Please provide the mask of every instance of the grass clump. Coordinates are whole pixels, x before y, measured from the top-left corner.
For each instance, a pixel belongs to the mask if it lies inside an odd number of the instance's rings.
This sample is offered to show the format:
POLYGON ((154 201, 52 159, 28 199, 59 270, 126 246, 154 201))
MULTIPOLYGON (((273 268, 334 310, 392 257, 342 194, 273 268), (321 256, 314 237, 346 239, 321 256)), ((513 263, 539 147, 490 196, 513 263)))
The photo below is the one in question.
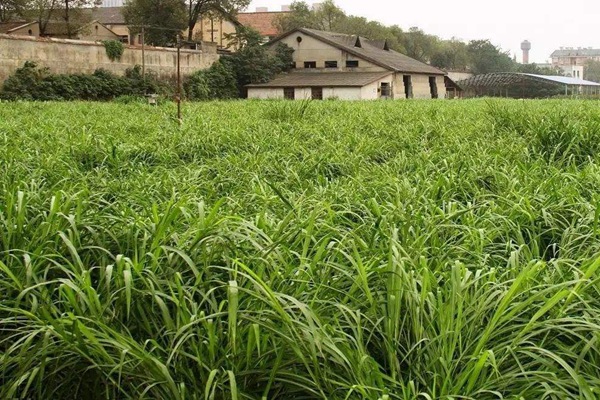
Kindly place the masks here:
POLYGON ((171 118, 175 105, 83 103, 13 103, 0 105, 0 392, 2 398, 395 399, 434 398, 511 399, 597 399, 600 395, 600 285, 600 211, 598 154, 584 148, 596 134, 590 129, 597 119, 594 103, 574 101, 496 102, 475 101, 460 102, 302 103, 263 101, 186 104, 183 127, 171 118))

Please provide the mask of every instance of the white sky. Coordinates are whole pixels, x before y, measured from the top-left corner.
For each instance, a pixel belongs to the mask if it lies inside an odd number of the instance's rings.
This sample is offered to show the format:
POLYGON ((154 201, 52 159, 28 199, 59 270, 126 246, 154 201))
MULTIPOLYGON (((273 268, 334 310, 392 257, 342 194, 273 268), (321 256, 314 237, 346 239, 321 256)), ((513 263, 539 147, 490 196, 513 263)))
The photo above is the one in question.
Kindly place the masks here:
MULTIPOLYGON (((530 61, 539 63, 547 61, 552 51, 561 47, 589 47, 600 48, 600 0, 504 0, 491 2, 483 0, 456 0, 452 1, 424 0, 403 1, 395 0, 335 0, 336 4, 348 14, 360 16, 389 25, 398 24, 404 31, 413 26, 417 26, 426 32, 447 39, 454 37, 464 40, 481 39, 489 39, 504 50, 516 55, 519 62, 523 59, 519 44, 526 39, 531 42, 530 61)), ((278 11, 284 3, 289 5, 292 1, 278 0, 253 0, 247 11, 254 11, 256 7, 268 7, 270 11, 278 11)), ((309 5, 316 1, 308 0, 309 5)))

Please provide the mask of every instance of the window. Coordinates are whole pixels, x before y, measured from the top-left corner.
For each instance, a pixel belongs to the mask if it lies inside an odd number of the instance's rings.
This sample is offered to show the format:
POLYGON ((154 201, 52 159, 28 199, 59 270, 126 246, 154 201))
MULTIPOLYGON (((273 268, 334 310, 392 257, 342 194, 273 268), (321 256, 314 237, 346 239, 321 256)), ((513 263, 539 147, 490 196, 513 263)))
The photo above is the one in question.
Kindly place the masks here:
POLYGON ((391 86, 389 82, 382 82, 380 86, 380 93, 381 97, 391 97, 391 86))
POLYGON ((429 77, 429 82, 430 88, 431 98, 434 99, 438 98, 438 92, 437 88, 436 77, 429 77))
POLYGON ((311 88, 311 96, 313 100, 322 100, 323 98, 323 88, 319 87, 315 87, 311 88))
POLYGON ((337 68, 338 64, 337 61, 325 61, 325 68, 337 68))
POLYGON ((290 68, 293 69, 297 68, 297 66, 296 62, 291 62, 290 64, 290 68))
POLYGON ((316 62, 314 61, 308 61, 304 62, 304 68, 316 68, 316 62))
POLYGON ((346 68, 357 68, 359 65, 359 61, 357 60, 347 60, 346 63, 346 68))
POLYGON ((284 99, 294 100, 295 98, 295 89, 293 88, 284 88, 284 99))

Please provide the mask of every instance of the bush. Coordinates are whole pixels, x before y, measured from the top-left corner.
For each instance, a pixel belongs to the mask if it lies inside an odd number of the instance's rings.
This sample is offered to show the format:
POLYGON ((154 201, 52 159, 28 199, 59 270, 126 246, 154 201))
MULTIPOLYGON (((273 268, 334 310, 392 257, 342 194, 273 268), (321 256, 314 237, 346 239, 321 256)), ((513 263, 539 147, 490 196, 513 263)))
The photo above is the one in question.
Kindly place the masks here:
POLYGON ((208 70, 204 70, 198 71, 186 78, 184 82, 184 90, 187 97, 192 100, 227 99, 236 98, 238 95, 236 77, 230 64, 223 60, 219 60, 212 65, 208 70))
POLYGON ((100 68, 90 75, 80 74, 64 74, 50 75, 47 68, 40 68, 33 62, 26 62, 23 67, 19 69, 4 82, 0 98, 8 100, 37 100, 41 101, 62 100, 110 100, 120 96, 142 96, 148 93, 168 93, 167 85, 161 83, 155 75, 149 74, 144 78, 141 72, 141 68, 137 66, 127 70, 124 76, 118 76, 100 68))
POLYGON ((106 53, 110 60, 113 61, 120 60, 124 50, 123 42, 122 44, 120 41, 112 40, 103 41, 105 48, 106 53))

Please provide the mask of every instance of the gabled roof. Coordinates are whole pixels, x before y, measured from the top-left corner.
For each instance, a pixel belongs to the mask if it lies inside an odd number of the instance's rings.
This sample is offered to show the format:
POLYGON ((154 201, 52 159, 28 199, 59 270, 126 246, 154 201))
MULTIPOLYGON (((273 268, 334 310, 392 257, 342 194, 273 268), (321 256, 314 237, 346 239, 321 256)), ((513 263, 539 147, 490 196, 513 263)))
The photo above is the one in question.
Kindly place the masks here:
POLYGON ((384 68, 397 72, 417 73, 437 75, 446 75, 445 72, 428 64, 419 61, 393 50, 385 50, 386 46, 385 41, 373 41, 360 36, 329 32, 305 28, 300 28, 288 32, 272 40, 269 44, 274 43, 296 32, 301 32, 316 39, 345 51, 357 57, 364 59, 384 68), (360 42, 360 47, 355 46, 360 42))
POLYGON ((13 31, 18 28, 22 28, 23 27, 32 24, 26 21, 12 21, 10 22, 1 22, 0 25, 0 33, 8 33, 11 31, 13 31))
POLYGON ((551 57, 579 56, 584 57, 600 56, 600 49, 563 49, 559 50, 555 50, 551 55, 551 57))
POLYGON ((250 84, 246 87, 267 87, 271 88, 294 87, 362 87, 392 74, 391 70, 386 72, 293 72, 286 74, 280 74, 268 83, 250 84))
MULTIPOLYGON (((56 35, 64 35, 66 31, 65 29, 66 25, 65 22, 59 21, 49 21, 46 26, 46 34, 51 36, 56 35)), ((118 35, 98 20, 94 20, 79 27, 74 30, 74 34, 82 31, 88 27, 95 24, 102 26, 113 34, 118 38, 118 35)), ((8 34, 28 26, 36 25, 39 22, 33 21, 34 22, 21 23, 17 26, 7 31, 8 34)))
POLYGON ((125 20, 122 12, 124 8, 122 7, 100 7, 95 9, 91 10, 92 18, 98 20, 103 24, 112 25, 125 25, 125 20))

